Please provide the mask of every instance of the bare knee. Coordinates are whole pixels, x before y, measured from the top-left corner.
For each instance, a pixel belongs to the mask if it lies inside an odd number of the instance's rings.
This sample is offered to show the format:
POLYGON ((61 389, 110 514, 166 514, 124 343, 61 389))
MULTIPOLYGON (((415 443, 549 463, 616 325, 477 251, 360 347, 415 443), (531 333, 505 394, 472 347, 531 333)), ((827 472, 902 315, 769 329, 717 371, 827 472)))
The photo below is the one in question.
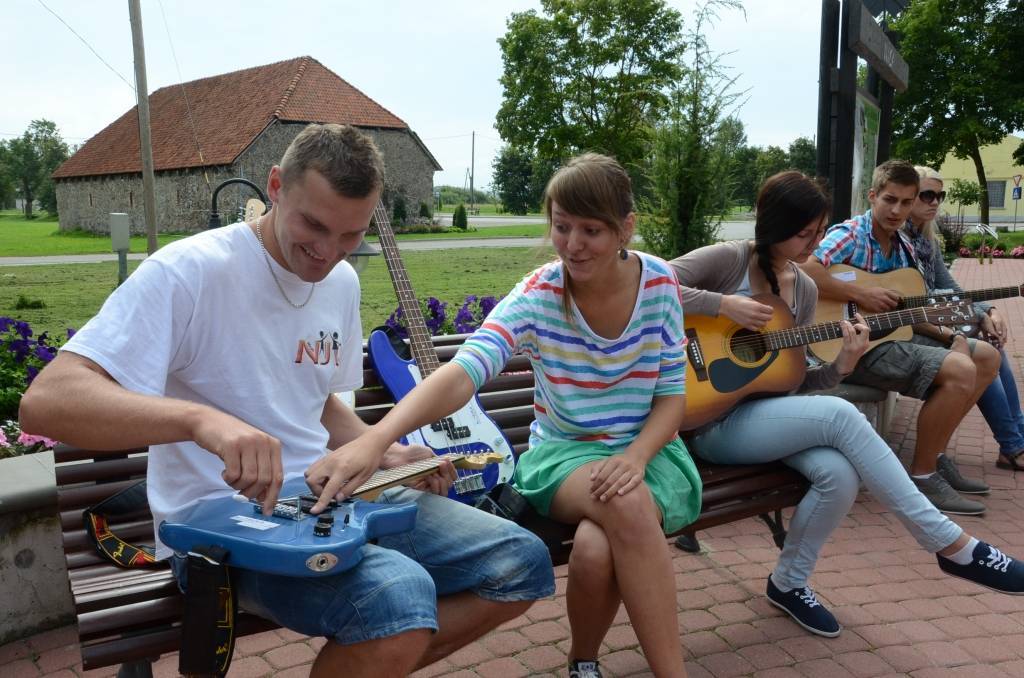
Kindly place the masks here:
POLYGON ((999 351, 989 343, 982 341, 977 341, 972 355, 972 359, 976 367, 976 385, 989 384, 998 374, 1002 358, 999 351))
POLYGON ((607 535, 601 527, 588 519, 583 519, 578 526, 574 536, 573 544, 569 560, 569 567, 570 575, 574 572, 578 572, 585 577, 600 577, 605 578, 613 575, 614 570, 611 545, 607 535))
POLYGON ((966 397, 972 394, 974 390, 977 371, 974 362, 970 357, 956 352, 950 352, 943 361, 935 379, 935 385, 945 391, 959 394, 966 397))
POLYGON ((427 649, 431 636, 431 629, 415 629, 392 636, 351 644, 344 645, 328 641, 321 650, 314 663, 310 674, 312 678, 331 677, 342 675, 357 677, 362 676, 380 676, 386 678, 406 676, 414 670, 420 658, 427 649))
POLYGON ((611 543, 641 539, 652 531, 661 532, 659 512, 649 488, 643 483, 623 495, 616 495, 603 504, 594 519, 599 525, 611 543))

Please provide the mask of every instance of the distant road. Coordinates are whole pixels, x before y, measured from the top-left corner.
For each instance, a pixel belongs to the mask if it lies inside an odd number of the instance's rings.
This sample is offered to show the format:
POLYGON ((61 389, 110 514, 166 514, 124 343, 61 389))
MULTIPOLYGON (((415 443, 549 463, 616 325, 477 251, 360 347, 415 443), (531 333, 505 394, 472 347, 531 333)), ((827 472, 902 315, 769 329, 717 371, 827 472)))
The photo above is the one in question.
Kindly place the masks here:
MULTIPOLYGON (((496 216, 487 215, 483 216, 471 216, 468 221, 470 226, 483 229, 491 227, 532 223, 546 223, 546 218, 538 215, 522 216, 512 216, 506 215, 496 216)), ((719 235, 722 240, 729 240, 747 238, 753 238, 754 228, 754 221, 730 221, 722 223, 719 235)), ((438 219, 441 224, 447 226, 451 226, 451 215, 439 215, 438 219)))
MULTIPOLYGON (((494 237, 490 238, 461 238, 401 240, 399 246, 402 251, 418 251, 483 247, 539 247, 545 245, 545 239, 530 237, 494 237)), ((65 255, 20 257, 0 257, 0 266, 12 266, 60 264, 95 263, 117 260, 117 253, 65 255)), ((753 237, 753 222, 723 222, 719 237, 726 240, 753 237)), ((479 228, 517 223, 527 223, 522 219, 533 219, 540 222, 545 220, 541 217, 478 217, 489 222, 486 226, 475 219, 470 223, 479 228), (501 224, 495 223, 491 220, 502 220, 501 224)), ((129 260, 142 260, 147 256, 142 253, 132 253, 127 255, 129 260)))

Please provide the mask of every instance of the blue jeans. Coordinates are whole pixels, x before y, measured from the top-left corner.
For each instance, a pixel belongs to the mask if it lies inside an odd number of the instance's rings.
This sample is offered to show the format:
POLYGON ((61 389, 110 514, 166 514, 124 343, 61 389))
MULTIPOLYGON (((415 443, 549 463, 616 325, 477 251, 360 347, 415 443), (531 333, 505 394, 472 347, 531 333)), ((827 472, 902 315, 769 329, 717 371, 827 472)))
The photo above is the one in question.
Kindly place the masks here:
MULTIPOLYGON (((240 607, 304 635, 328 637, 341 644, 351 644, 425 628, 437 630, 437 597, 467 591, 491 601, 515 601, 534 600, 554 594, 553 570, 547 546, 532 533, 511 522, 450 499, 406 488, 396 488, 381 494, 376 501, 385 503, 418 502, 417 526, 410 532, 380 538, 377 545, 364 545, 364 558, 353 568, 334 576, 301 578, 280 576, 239 569, 233 571, 240 607)), ((174 555, 170 563, 182 589, 187 585, 185 557, 174 555)))
POLYGON ((901 521, 921 546, 931 552, 937 552, 955 542, 963 530, 934 507, 918 490, 893 452, 852 404, 838 397, 801 395, 765 398, 741 404, 722 420, 692 439, 690 449, 701 458, 719 464, 753 464, 779 460, 798 471, 811 481, 811 487, 794 512, 784 547, 772 576, 777 586, 789 589, 806 586, 823 545, 854 503, 861 480, 877 499, 901 521))
POLYGON ((1012 370, 1005 352, 1000 348, 1001 363, 998 376, 979 397, 977 405, 990 428, 995 439, 999 444, 1000 452, 1009 455, 1021 452, 1024 448, 1024 416, 1022 412, 1017 388, 1012 370))

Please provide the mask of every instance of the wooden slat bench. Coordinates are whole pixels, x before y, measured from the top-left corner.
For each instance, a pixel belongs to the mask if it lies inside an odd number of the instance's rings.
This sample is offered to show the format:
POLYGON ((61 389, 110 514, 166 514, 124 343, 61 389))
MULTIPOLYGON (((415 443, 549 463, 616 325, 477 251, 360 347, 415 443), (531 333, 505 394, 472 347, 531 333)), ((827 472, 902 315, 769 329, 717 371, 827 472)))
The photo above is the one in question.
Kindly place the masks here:
MULTIPOLYGON (((83 666, 87 670, 122 663, 121 676, 150 675, 150 661, 179 647, 179 621, 183 600, 168 568, 125 570, 108 563, 93 550, 82 522, 82 510, 146 477, 147 450, 92 451, 61 445, 55 452, 58 500, 69 578, 77 616, 83 666)), ((759 515, 771 528, 777 545, 781 546, 785 535, 781 523, 781 509, 796 505, 806 491, 807 480, 779 463, 754 466, 720 466, 698 463, 704 483, 703 508, 698 520, 686 529, 681 546, 696 548, 695 531, 759 515)), ((525 449, 533 414, 533 377, 528 360, 517 357, 510 362, 504 373, 485 385, 480 394, 484 407, 508 437, 518 455, 525 449)), ((355 393, 356 412, 369 424, 378 421, 392 404, 364 359, 364 387, 355 393)), ((528 525, 548 543, 554 564, 566 563, 571 546, 572 528, 544 520, 528 525)), ((153 528, 148 509, 137 516, 129 516, 111 525, 117 534, 130 542, 153 543, 153 528)), ((274 628, 272 623, 251 615, 241 614, 238 621, 239 636, 274 628)), ((434 338, 442 362, 449 360, 466 335, 434 338)))

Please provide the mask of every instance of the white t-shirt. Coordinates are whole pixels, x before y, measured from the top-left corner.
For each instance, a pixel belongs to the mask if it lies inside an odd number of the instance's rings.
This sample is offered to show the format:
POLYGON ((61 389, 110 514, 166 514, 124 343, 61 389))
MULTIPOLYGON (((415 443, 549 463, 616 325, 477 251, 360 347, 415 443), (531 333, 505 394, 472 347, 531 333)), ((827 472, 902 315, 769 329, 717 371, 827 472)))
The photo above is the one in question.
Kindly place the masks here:
MULTIPOLYGON (((303 472, 325 453, 329 434, 319 420, 329 393, 359 388, 362 383, 362 335, 359 314, 360 293, 357 275, 347 263, 340 263, 316 288, 306 307, 295 309, 283 297, 271 275, 264 252, 251 229, 242 222, 173 242, 148 258, 107 300, 100 311, 62 348, 97 362, 123 387, 136 392, 203 403, 230 414, 281 440, 285 477, 303 472)), ((151 446, 148 467, 148 496, 155 524, 197 500, 235 492, 222 481, 223 461, 191 442, 151 446)), ((303 303, 311 286, 269 259, 286 295, 296 303, 303 303)), ((157 541, 157 558, 168 557, 172 552, 157 541)))

